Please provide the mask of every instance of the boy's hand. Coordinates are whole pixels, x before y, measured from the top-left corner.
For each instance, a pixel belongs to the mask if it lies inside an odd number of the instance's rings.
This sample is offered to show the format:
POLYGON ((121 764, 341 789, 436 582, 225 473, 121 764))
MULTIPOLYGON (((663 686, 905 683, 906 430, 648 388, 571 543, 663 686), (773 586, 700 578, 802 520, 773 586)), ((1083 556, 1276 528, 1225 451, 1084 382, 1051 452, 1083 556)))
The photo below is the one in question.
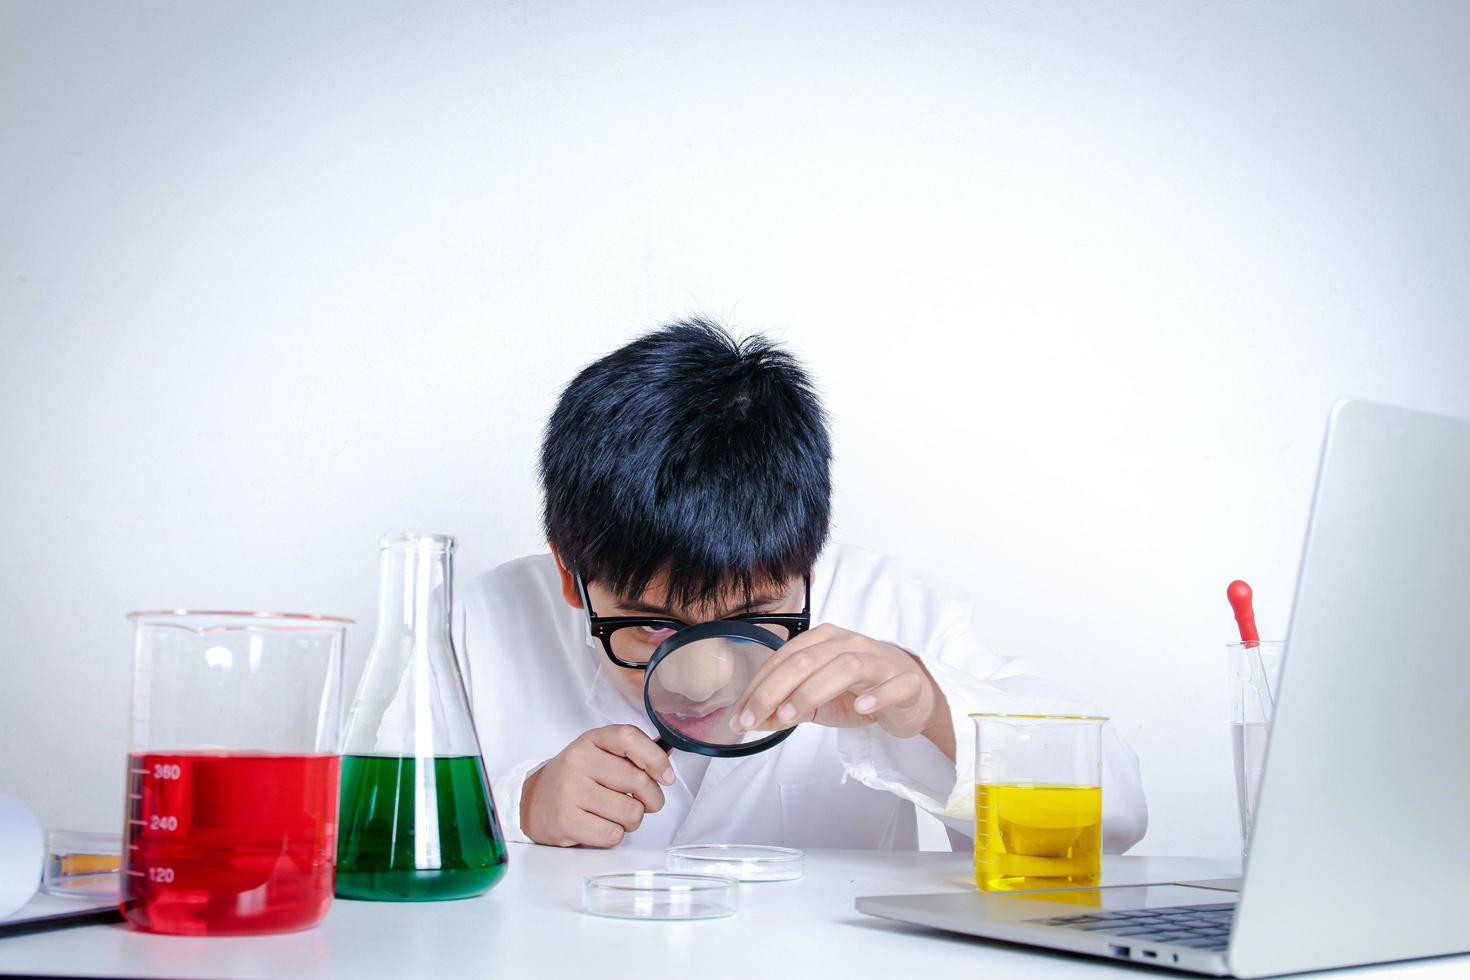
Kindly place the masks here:
POLYGON ((887 732, 902 739, 923 733, 950 758, 954 758, 955 736, 945 696, 916 658, 904 649, 825 623, 787 642, 759 669, 730 715, 736 731, 780 729, 808 721, 831 727, 856 727, 875 721, 887 732))
POLYGON ((665 797, 651 774, 666 785, 672 785, 676 778, 666 752, 640 730, 630 725, 614 725, 587 731, 524 782, 520 806, 522 831, 536 843, 566 846, 612 847, 621 841, 625 833, 637 829, 644 815, 661 810, 665 797))

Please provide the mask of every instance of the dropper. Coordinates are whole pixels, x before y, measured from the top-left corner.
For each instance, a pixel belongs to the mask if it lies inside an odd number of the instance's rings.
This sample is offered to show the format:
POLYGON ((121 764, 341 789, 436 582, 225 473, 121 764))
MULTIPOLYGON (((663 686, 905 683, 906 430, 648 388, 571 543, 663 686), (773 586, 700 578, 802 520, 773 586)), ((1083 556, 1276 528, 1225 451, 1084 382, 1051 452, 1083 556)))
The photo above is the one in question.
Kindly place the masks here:
POLYGON ((1259 636, 1255 621, 1252 603, 1253 592, 1250 586, 1242 580, 1233 580, 1227 588, 1227 598, 1232 608, 1242 643, 1246 650, 1254 680, 1258 679, 1257 694, 1269 719, 1274 696, 1261 652, 1259 636))
POLYGON ((1233 580, 1227 588, 1227 598, 1232 608, 1242 643, 1247 644, 1259 643, 1259 636, 1256 625, 1252 605, 1252 588, 1242 580, 1233 580))

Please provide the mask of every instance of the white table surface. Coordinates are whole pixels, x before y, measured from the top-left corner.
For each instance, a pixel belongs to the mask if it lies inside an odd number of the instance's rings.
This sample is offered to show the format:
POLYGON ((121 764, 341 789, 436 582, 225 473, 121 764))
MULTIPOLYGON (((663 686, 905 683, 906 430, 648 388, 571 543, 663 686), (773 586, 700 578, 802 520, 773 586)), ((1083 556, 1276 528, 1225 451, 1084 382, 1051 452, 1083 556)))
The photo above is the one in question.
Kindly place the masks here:
MULTIPOLYGON (((852 907, 856 896, 972 889, 970 855, 927 852, 808 851, 803 880, 742 885, 740 912, 724 919, 684 922, 625 921, 587 916, 580 911, 582 878, 591 874, 662 867, 662 850, 625 847, 604 851, 512 845, 510 872, 490 894, 466 901, 415 904, 336 901, 319 926, 299 933, 246 938, 197 938, 149 935, 122 925, 90 926, 0 939, 0 973, 169 978, 372 977, 566 977, 578 980, 632 976, 756 980, 774 977, 832 980, 842 977, 1036 977, 1150 971, 1145 967, 1034 950, 913 927, 863 915, 852 907)), ((1106 857, 1105 885, 1223 877, 1236 873, 1227 861, 1189 858, 1106 857)), ((1449 977, 1470 974, 1468 956, 1357 971, 1449 977)))

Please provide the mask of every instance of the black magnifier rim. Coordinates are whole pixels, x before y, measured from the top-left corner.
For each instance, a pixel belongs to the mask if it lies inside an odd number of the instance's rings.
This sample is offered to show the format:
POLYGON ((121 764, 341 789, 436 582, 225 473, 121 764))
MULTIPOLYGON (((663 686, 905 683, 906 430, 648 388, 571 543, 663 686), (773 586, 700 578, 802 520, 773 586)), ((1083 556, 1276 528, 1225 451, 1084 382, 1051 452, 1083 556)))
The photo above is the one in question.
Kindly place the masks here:
POLYGON ((774 746, 791 735, 794 727, 779 730, 759 740, 726 746, 717 746, 691 739, 665 725, 658 713, 651 707, 650 684, 655 668, 664 658, 686 645, 703 640, 722 637, 738 638, 760 643, 775 651, 783 645, 783 641, 772 632, 755 625, 733 620, 722 620, 695 625, 678 631, 660 644, 645 668, 644 700, 646 713, 661 735, 662 741, 672 748, 716 758, 734 758, 750 755, 774 746))

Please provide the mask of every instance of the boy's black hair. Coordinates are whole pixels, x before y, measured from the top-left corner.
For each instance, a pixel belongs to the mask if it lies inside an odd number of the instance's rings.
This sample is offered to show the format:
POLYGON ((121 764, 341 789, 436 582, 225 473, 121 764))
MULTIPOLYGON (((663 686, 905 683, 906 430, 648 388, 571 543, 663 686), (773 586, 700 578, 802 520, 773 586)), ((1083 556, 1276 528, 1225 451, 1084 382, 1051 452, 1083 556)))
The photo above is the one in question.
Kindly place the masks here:
POLYGON ((808 573, 827 540, 830 515, 830 444, 826 415, 808 375, 792 355, 761 334, 737 341, 723 326, 695 316, 657 329, 590 364, 564 389, 545 430, 540 459, 546 533, 569 568, 625 597, 638 597, 662 570, 669 573, 665 602, 698 607, 732 591, 748 600, 756 588, 808 573))

